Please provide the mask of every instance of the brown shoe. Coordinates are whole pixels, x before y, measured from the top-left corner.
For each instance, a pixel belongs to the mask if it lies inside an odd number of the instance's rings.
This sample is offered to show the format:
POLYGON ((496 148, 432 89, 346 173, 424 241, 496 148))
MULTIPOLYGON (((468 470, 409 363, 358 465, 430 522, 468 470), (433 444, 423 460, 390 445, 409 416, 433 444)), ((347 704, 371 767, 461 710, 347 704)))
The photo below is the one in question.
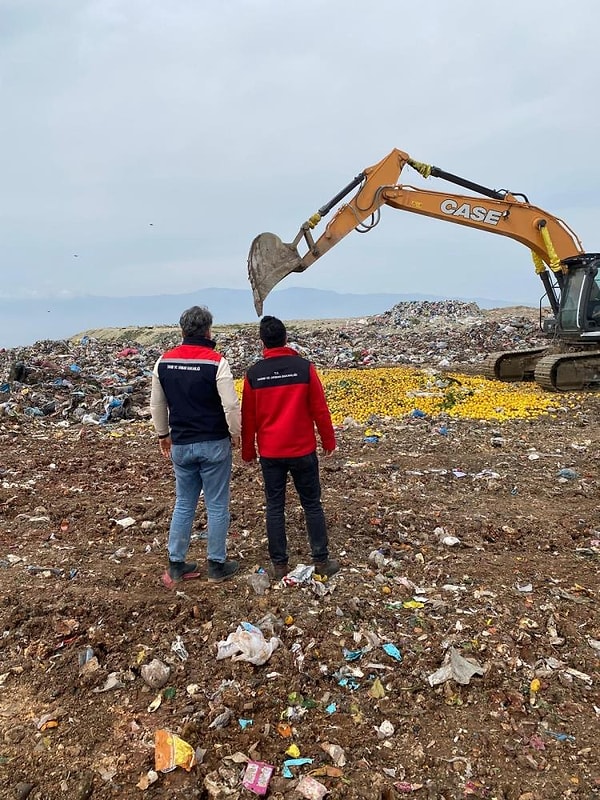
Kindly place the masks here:
POLYGON ((289 572, 289 566, 287 562, 285 563, 272 563, 272 567, 273 573, 275 579, 280 580, 284 578, 289 572))
POLYGON ((340 570, 340 564, 338 560, 328 558, 327 560, 318 562, 314 562, 315 574, 330 577, 335 574, 340 570))

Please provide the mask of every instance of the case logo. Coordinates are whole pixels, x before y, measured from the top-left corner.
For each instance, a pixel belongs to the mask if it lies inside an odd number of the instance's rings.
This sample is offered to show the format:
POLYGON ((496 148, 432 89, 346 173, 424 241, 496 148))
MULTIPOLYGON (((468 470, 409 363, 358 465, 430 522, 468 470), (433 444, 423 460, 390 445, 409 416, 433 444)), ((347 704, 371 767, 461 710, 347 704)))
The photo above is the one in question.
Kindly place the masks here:
POLYGON ((446 199, 442 201, 440 208, 443 213, 450 216, 462 218, 484 223, 493 226, 497 225, 502 216, 503 212, 478 205, 472 206, 468 203, 463 203, 459 205, 458 202, 452 199, 446 199))

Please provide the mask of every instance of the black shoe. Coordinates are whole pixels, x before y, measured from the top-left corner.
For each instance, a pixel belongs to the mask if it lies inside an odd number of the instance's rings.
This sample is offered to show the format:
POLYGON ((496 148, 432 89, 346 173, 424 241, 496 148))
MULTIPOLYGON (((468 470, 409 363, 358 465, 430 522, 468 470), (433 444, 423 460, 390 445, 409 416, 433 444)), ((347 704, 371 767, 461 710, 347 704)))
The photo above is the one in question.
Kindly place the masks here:
POLYGON ((193 561, 189 562, 179 562, 169 561, 169 567, 168 571, 172 580, 177 581, 184 579, 190 579, 186 577, 193 573, 197 573, 198 569, 197 562, 193 561))
POLYGON ((289 572, 289 566, 287 562, 283 563, 276 563, 272 562, 272 567, 273 575, 275 579, 280 580, 286 576, 289 572))
POLYGON ((324 561, 314 562, 315 574, 329 577, 337 573, 340 569, 340 563, 335 559, 330 559, 328 558, 324 561))
POLYGON ((201 578, 196 562, 177 562, 169 561, 169 566, 162 576, 162 582, 168 589, 173 589, 175 585, 179 583, 183 580, 189 580, 201 578))
POLYGON ((239 571, 239 563, 234 560, 228 560, 224 562, 219 562, 208 560, 208 578, 209 582, 221 582, 231 578, 239 571))

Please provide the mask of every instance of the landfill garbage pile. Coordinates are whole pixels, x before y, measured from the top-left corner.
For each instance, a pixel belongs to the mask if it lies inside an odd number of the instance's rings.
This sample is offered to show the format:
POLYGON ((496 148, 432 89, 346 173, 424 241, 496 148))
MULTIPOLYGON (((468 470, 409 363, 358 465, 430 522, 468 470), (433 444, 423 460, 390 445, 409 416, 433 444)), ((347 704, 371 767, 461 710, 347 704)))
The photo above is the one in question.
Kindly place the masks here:
POLYGON ((135 346, 117 347, 84 336, 75 343, 67 341, 42 341, 31 347, 6 350, 0 353, 0 415, 10 418, 48 419, 65 428, 74 423, 93 425, 138 418, 141 410, 147 406, 152 368, 161 351, 158 347, 140 348, 135 346))
POLYGON ((382 316, 389 319, 394 325, 403 326, 408 326, 411 322, 442 317, 446 319, 460 319, 479 316, 480 310, 476 303, 453 300, 449 301, 412 301, 402 302, 396 305, 382 316))
MULTIPOLYGON (((175 487, 169 464, 161 457, 147 415, 149 370, 163 345, 90 340, 43 344, 2 354, 2 403, 13 404, 0 417, 0 797, 34 800, 229 799, 396 800, 405 796, 441 800, 470 797, 503 800, 557 800, 600 796, 600 758, 595 738, 600 718, 599 512, 600 396, 561 395, 538 416, 497 419, 454 417, 419 394, 397 415, 359 423, 354 382, 347 381, 344 420, 336 425, 338 451, 320 464, 332 554, 342 562, 342 571, 325 582, 312 568, 301 510, 291 491, 286 510, 291 572, 279 582, 269 572, 260 469, 234 458, 229 555, 240 560, 241 571, 230 583, 209 584, 205 576, 207 513, 200 502, 189 556, 198 559, 203 576, 169 591, 160 583, 175 487), (51 414, 24 412, 56 401, 51 414), (109 397, 131 403, 110 406, 109 397)), ((381 321, 295 324, 289 338, 329 365, 343 346, 384 346, 381 321)), ((255 326, 219 335, 239 369, 256 355, 255 326)))
MULTIPOLYGON (((148 417, 147 400, 153 366, 161 351, 180 342, 178 329, 158 329, 153 343, 144 345, 132 340, 111 340, 103 340, 87 335, 68 341, 42 341, 33 346, 0 351, 0 418, 57 422, 66 427, 73 424, 94 425, 148 417)), ((545 341, 541 336, 538 311, 530 309, 528 316, 504 311, 497 319, 473 304, 454 301, 426 302, 402 303, 380 316, 321 324, 317 322, 289 325, 289 342, 322 369, 399 365, 431 365, 441 369, 458 369, 480 364, 489 352, 538 346, 545 341)), ((218 347, 227 356, 236 377, 241 377, 248 366, 261 355, 256 324, 215 330, 218 347)))
POLYGON ((481 363, 490 352, 539 346, 547 341, 541 331, 541 318, 538 310, 520 308, 509 310, 500 309, 489 312, 481 310, 476 304, 457 301, 413 301, 400 303, 384 314, 372 319, 372 326, 384 332, 386 338, 391 334, 397 336, 397 342, 405 351, 403 355, 390 358, 391 353, 385 352, 377 357, 383 361, 402 361, 415 364, 430 363, 440 366, 456 366, 481 363))

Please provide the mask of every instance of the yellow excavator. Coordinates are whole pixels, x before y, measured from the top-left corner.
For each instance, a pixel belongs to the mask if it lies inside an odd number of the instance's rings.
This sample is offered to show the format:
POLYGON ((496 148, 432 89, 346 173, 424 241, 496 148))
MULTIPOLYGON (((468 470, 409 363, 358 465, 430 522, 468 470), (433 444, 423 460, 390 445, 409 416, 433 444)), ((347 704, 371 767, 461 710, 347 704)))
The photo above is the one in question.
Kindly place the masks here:
POLYGON ((395 149, 378 163, 365 169, 304 223, 291 243, 286 243, 273 233, 261 233, 252 242, 248 258, 248 271, 257 315, 262 315, 263 302, 273 287, 291 273, 304 271, 353 230, 368 232, 378 224, 382 205, 509 237, 522 243, 531 250, 535 271, 541 279, 553 316, 544 320, 543 329, 552 341, 548 347, 524 351, 508 351, 490 354, 483 365, 484 374, 489 378, 508 381, 534 380, 546 389, 564 391, 597 388, 600 382, 600 254, 585 253, 578 237, 564 221, 535 206, 521 193, 491 189, 411 158, 406 152, 395 149), (436 177, 455 184, 480 196, 445 193, 398 183, 400 173, 408 165, 425 178, 436 177), (338 208, 321 235, 316 240, 311 233, 321 219, 355 189, 353 196, 338 208))

